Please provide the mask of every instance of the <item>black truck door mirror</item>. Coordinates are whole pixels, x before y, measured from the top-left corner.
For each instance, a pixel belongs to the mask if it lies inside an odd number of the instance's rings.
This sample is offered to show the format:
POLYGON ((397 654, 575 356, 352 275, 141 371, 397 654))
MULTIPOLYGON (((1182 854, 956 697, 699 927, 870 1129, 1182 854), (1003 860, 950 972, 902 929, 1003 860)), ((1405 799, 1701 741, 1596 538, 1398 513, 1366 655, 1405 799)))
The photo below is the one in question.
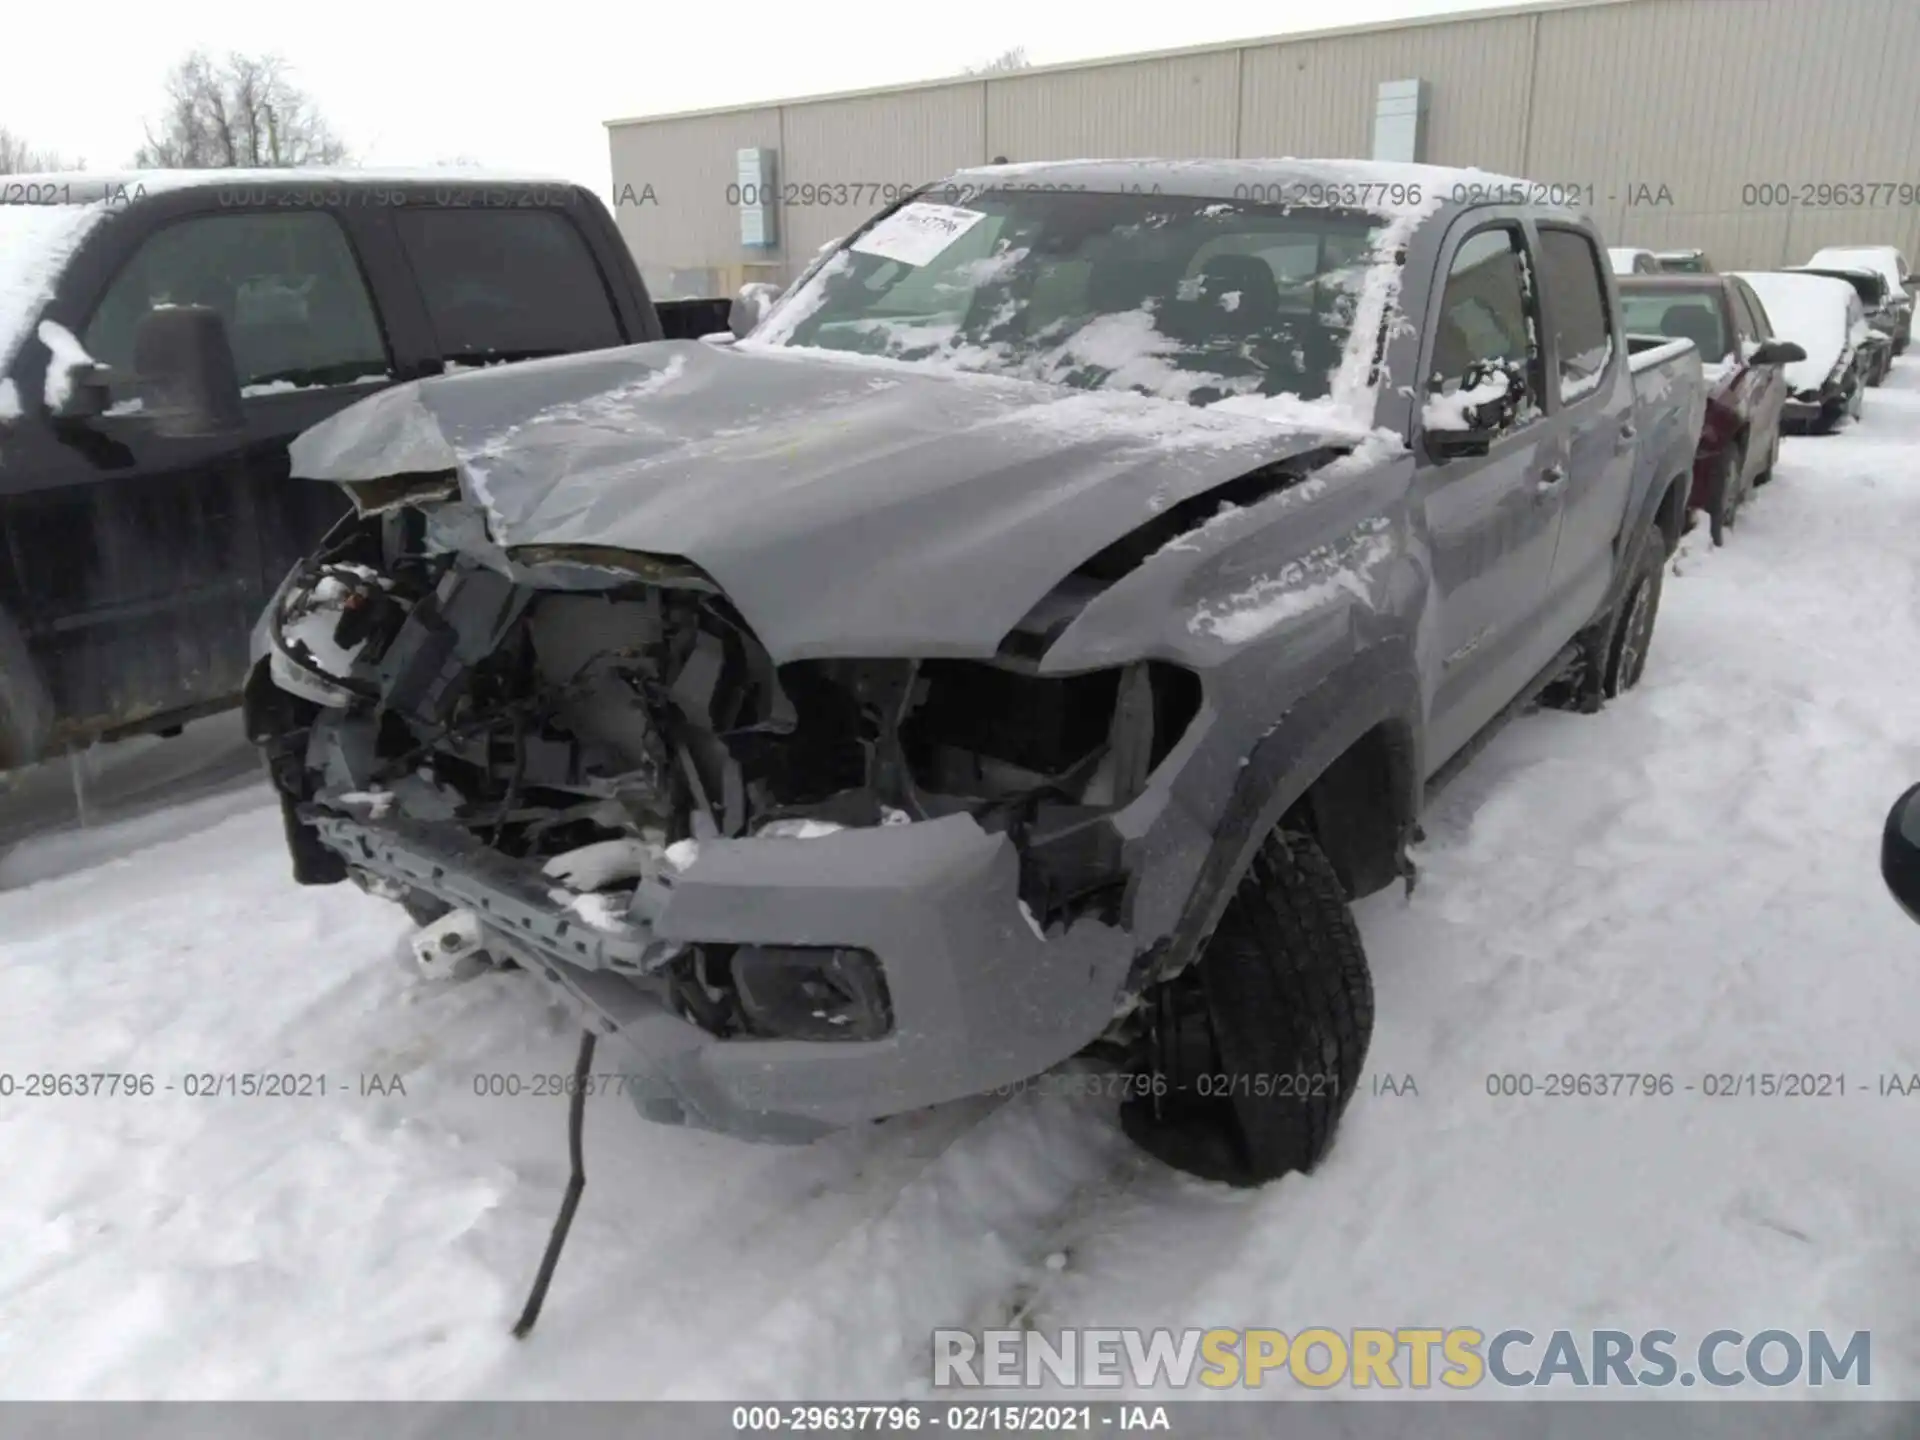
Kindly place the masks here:
POLYGON ((1920 923, 1920 785, 1915 785, 1901 795, 1889 812, 1884 827, 1881 854, 1881 872, 1888 889, 1909 917, 1920 923))
POLYGON ((184 438, 238 434, 246 427, 235 360, 223 320, 218 312, 206 306, 162 306, 149 311, 135 330, 133 370, 142 412, 159 435, 184 438))

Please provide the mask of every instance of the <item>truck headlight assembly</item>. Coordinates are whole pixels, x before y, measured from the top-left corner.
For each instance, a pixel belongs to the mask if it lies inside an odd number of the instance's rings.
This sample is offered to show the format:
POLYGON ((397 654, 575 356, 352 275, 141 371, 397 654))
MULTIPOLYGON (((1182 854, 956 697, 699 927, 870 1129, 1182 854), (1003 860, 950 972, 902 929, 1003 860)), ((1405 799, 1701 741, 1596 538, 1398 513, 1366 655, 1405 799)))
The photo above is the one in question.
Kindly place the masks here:
POLYGON ((864 949, 810 946, 746 946, 739 947, 732 957, 732 977, 742 1011, 753 1033, 765 1037, 818 1041, 868 1041, 882 1038, 893 1027, 890 999, 878 958, 864 949))

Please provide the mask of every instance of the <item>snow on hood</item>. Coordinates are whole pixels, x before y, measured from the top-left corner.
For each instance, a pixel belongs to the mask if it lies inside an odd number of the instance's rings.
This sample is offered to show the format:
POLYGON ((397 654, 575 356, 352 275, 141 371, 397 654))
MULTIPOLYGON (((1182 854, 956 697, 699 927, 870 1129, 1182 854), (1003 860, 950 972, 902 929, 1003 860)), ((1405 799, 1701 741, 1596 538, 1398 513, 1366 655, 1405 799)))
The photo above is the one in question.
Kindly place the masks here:
POLYGON ((898 653, 986 656, 1077 561, 1120 539, 1164 509, 1268 463, 1326 448, 1361 446, 1364 433, 1206 410, 1172 402, 972 375, 946 375, 923 366, 803 350, 744 350, 676 340, 409 382, 368 398, 303 433, 291 446, 295 476, 336 482, 454 471, 467 504, 488 517, 486 542, 458 543, 483 563, 504 564, 498 552, 529 544, 598 546, 688 559, 718 581, 775 660, 898 653))
POLYGON ((1897 250, 1890 246, 1866 246, 1862 247, 1829 247, 1818 251, 1805 263, 1811 267, 1820 268, 1865 269, 1881 276, 1895 296, 1906 294, 1899 272, 1897 250))
POLYGON ((1830 277, 1776 272, 1734 272, 1758 294, 1775 337, 1800 344, 1808 358, 1786 366, 1786 381, 1793 391, 1820 387, 1848 347, 1864 339, 1868 328, 1860 315, 1857 292, 1844 281, 1830 277))
MULTIPOLYGON (((114 212, 111 206, 92 204, 0 204, 0 376, 8 372, 22 344, 32 333, 68 259, 98 224, 114 212)), ((18 397, 0 396, 0 419, 6 418, 9 407, 18 414, 18 397)))

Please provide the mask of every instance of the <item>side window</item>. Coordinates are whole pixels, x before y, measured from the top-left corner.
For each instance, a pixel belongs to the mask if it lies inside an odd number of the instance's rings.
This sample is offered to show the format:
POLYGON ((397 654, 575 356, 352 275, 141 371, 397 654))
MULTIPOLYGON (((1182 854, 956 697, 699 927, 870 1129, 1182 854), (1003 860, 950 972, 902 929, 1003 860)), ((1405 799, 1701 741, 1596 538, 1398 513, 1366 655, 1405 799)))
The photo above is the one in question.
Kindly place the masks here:
POLYGON ((1735 283, 1729 287, 1729 297, 1737 340, 1743 345, 1757 341, 1759 337, 1758 327, 1754 318, 1752 307, 1739 285, 1735 283))
POLYGON ((1452 394, 1460 389, 1469 369, 1479 363, 1502 363, 1517 367, 1527 378, 1529 394, 1520 411, 1524 418, 1537 411, 1541 380, 1538 344, 1538 307, 1520 231, 1510 227, 1493 227, 1471 235, 1456 251, 1445 282, 1434 340, 1427 389, 1433 394, 1452 394))
POLYGON ((183 220, 154 232, 118 273, 85 328, 81 340, 90 354, 122 375, 130 375, 135 330, 148 311, 163 305, 206 305, 223 316, 242 387, 329 386, 385 377, 391 368, 375 309, 343 231, 334 217, 318 210, 267 214, 226 214, 183 220))
POLYGON ((1757 340, 1764 342, 1776 337, 1764 305, 1757 293, 1743 281, 1736 282, 1738 291, 1748 304, 1754 318, 1754 332, 1757 340))
POLYGON ((396 229, 422 291, 443 359, 468 363, 529 358, 619 346, 625 342, 607 286, 583 237, 565 214, 545 209, 486 210, 435 207, 394 211, 396 229))
POLYGON ((1540 230, 1542 275, 1549 302, 1556 345, 1558 394, 1562 402, 1572 402, 1595 390, 1606 371, 1615 349, 1598 254, 1586 236, 1576 231, 1545 226, 1540 230))

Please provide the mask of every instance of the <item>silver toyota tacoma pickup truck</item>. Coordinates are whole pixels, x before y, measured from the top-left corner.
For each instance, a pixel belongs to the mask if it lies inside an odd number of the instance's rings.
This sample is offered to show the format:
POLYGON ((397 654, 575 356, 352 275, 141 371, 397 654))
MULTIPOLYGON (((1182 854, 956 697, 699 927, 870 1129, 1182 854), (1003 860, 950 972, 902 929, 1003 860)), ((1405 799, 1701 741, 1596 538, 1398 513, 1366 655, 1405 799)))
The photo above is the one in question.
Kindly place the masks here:
POLYGON ((1110 1060, 1126 1132, 1174 1166, 1240 1184, 1315 1166, 1359 1080, 1373 1025, 1373 988, 1349 903, 1403 880, 1423 801, 1504 720, 1538 702, 1591 711, 1641 678, 1705 406, 1696 351, 1624 335, 1603 241, 1578 213, 1510 201, 1527 187, 1478 172, 1340 161, 1074 162, 965 170, 875 216, 729 333, 420 380, 379 393, 310 429, 292 445, 294 483, 337 482, 356 509, 283 586, 257 628, 247 717, 281 794, 297 880, 358 883, 414 912, 421 958, 516 966, 550 986, 610 1048, 648 1118, 784 1142, 1017 1083, 1078 1054, 1110 1060))

